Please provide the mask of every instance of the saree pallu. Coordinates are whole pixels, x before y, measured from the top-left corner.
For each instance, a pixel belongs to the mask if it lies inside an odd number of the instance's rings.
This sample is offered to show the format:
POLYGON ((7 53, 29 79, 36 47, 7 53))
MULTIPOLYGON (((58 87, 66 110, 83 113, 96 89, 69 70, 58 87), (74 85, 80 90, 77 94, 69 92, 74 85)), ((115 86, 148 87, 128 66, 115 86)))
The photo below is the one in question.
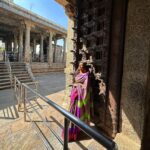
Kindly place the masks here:
MULTIPOLYGON (((89 74, 88 72, 86 73, 78 74, 75 78, 75 84, 72 89, 71 91, 70 100, 70 106, 69 111, 75 116, 86 123, 89 124, 93 110, 93 104, 91 94, 91 89, 89 81, 89 74)), ((69 128, 69 141, 76 140, 78 135, 80 131, 80 129, 72 123, 70 123, 69 128)))

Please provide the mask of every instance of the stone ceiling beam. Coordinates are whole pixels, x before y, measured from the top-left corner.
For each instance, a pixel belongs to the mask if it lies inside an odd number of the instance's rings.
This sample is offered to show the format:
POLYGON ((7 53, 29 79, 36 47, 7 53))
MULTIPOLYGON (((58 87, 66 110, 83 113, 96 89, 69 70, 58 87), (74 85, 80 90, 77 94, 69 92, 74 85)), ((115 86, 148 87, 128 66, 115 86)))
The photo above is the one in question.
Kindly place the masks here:
POLYGON ((3 23, 1 24, 5 24, 13 26, 19 26, 20 25, 20 21, 19 23, 18 20, 11 19, 9 16, 7 19, 7 17, 0 15, 0 24, 3 23))
POLYGON ((6 11, 12 16, 12 14, 14 14, 18 16, 18 18, 19 20, 21 16, 22 19, 27 19, 35 23, 39 26, 42 26, 44 28, 50 28, 57 31, 62 33, 63 34, 67 34, 67 33, 66 29, 42 17, 34 13, 19 6, 13 3, 8 4, 0 1, 0 9, 6 11))

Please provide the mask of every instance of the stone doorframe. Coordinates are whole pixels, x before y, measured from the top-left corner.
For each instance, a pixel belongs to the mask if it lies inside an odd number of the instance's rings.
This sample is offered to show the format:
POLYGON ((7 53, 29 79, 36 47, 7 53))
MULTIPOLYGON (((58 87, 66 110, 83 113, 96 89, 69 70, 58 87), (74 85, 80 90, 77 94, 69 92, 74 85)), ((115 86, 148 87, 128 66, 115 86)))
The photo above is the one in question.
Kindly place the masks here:
POLYGON ((118 0, 114 0, 112 4, 112 20, 111 24, 110 47, 109 65, 108 70, 108 103, 110 112, 112 119, 112 130, 106 129, 110 136, 115 137, 116 133, 120 132, 121 128, 120 124, 121 122, 120 110, 121 90, 122 77, 123 71, 123 58, 124 50, 125 30, 126 22, 127 4, 127 0, 121 0, 123 1, 118 0))

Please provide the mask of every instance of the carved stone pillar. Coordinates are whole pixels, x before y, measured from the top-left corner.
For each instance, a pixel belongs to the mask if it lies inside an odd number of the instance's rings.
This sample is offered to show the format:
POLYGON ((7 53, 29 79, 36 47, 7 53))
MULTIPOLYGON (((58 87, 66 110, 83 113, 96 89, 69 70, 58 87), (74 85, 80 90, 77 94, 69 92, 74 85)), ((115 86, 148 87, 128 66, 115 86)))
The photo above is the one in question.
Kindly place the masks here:
POLYGON ((66 61, 66 38, 67 37, 63 38, 64 43, 63 48, 63 53, 62 62, 65 63, 66 61))
POLYGON ((19 34, 19 61, 23 61, 23 29, 20 29, 19 34))
POLYGON ((34 37, 33 44, 34 44, 33 47, 33 54, 36 54, 36 39, 34 37))
POLYGON ((55 64, 56 60, 56 55, 57 43, 57 38, 55 37, 54 42, 54 46, 53 57, 53 61, 55 64))
POLYGON ((31 60, 30 56, 31 52, 30 47, 30 35, 31 25, 27 23, 26 24, 25 38, 25 62, 30 62, 30 58, 31 60))
POLYGON ((18 45, 17 38, 17 32, 14 32, 14 50, 12 51, 17 52, 17 43, 18 45))
POLYGON ((45 36, 41 35, 40 46, 40 62, 44 62, 43 47, 43 43, 44 37, 45 36))
POLYGON ((36 54, 36 43, 37 45, 36 40, 34 37, 33 42, 33 56, 32 57, 34 61, 36 54))
POLYGON ((53 33, 51 31, 49 34, 49 38, 48 51, 48 61, 49 65, 52 65, 53 61, 53 55, 52 42, 53 33))
POLYGON ((12 51, 12 39, 11 35, 8 35, 7 44, 8 42, 7 47, 7 51, 12 51))

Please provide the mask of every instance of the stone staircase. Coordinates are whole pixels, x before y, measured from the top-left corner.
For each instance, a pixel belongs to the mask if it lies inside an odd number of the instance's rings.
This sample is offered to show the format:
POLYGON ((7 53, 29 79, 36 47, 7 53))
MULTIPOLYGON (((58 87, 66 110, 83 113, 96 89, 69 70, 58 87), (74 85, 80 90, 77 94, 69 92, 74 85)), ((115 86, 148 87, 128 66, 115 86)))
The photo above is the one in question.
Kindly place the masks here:
POLYGON ((33 80, 27 70, 26 65, 25 63, 21 62, 12 62, 11 65, 11 70, 13 78, 15 75, 21 82, 22 83, 26 83, 34 81, 33 80))
POLYGON ((7 69, 7 64, 6 66, 5 62, 0 62, 0 91, 2 89, 11 88, 11 83, 9 73, 7 69))
MULTIPOLYGON (((22 83, 34 82, 33 81, 33 77, 32 79, 31 75, 28 70, 25 63, 21 62, 12 62, 10 63, 11 67, 11 73, 12 77, 16 76, 21 82, 22 83)), ((6 62, 0 62, 0 90, 7 89, 7 88, 11 88, 11 82, 9 72, 6 64, 4 63, 6 62)), ((13 82, 12 80, 12 84, 13 86, 13 82)), ((14 81, 14 78, 13 79, 14 81)))

